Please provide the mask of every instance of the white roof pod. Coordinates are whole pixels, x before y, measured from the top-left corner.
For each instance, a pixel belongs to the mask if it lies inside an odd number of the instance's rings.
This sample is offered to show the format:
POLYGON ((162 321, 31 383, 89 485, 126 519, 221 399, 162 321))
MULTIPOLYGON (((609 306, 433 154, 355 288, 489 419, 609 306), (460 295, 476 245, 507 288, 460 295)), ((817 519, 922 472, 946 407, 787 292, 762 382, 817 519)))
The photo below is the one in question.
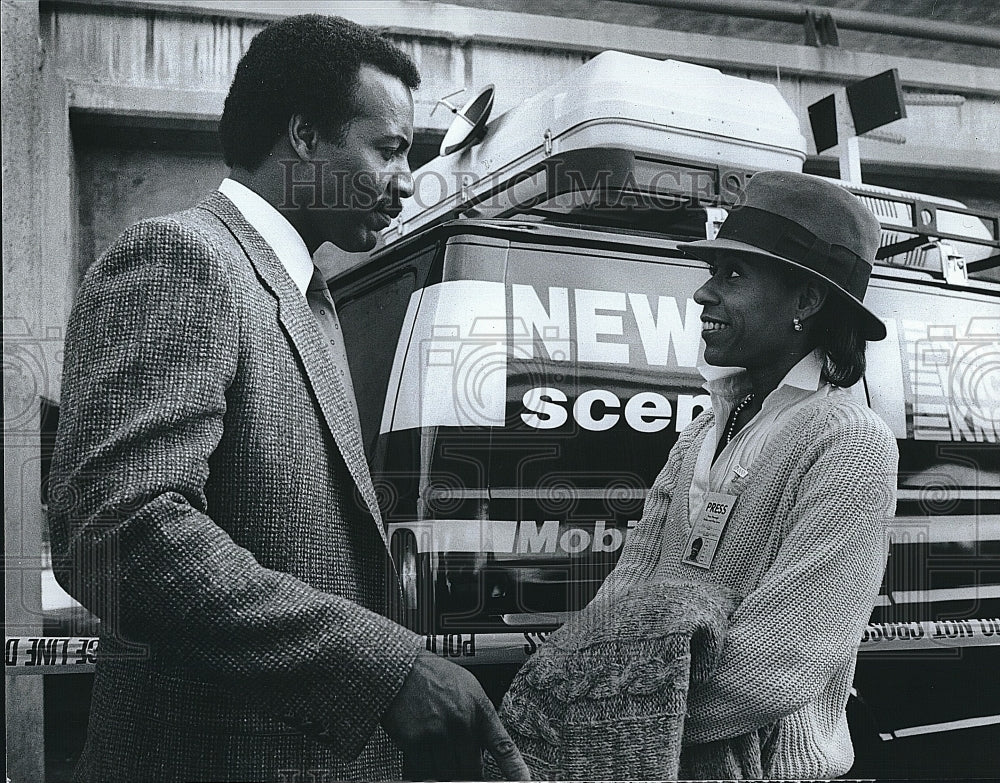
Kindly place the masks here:
POLYGON ((483 142, 456 153, 433 160, 415 172, 415 198, 406 201, 400 221, 389 229, 385 237, 388 243, 436 220, 467 201, 555 154, 586 148, 620 148, 662 159, 718 165, 727 164, 753 170, 773 169, 801 171, 807 147, 796 116, 773 85, 723 74, 716 69, 670 60, 662 61, 606 50, 563 79, 488 123, 483 142))

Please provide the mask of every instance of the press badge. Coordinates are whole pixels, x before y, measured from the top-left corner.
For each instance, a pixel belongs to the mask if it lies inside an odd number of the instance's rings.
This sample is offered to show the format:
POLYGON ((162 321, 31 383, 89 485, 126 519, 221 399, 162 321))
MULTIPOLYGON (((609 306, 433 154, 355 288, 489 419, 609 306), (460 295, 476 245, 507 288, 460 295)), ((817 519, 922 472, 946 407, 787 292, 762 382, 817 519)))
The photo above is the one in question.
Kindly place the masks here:
POLYGON ((702 512, 692 529, 682 554, 682 562, 708 570, 712 564, 726 525, 731 515, 737 499, 736 495, 713 492, 708 492, 702 512))

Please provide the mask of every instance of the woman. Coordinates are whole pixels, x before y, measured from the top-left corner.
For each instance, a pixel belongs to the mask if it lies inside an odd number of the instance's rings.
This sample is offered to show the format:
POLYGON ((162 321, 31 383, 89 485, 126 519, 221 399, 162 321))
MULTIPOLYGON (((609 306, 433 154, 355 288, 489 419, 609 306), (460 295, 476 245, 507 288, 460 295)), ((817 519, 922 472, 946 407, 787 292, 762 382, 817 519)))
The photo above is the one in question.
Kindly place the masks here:
POLYGON ((884 520, 893 513, 898 452, 889 429, 850 388, 863 376, 865 341, 885 338, 885 326, 861 303, 879 241, 879 223, 856 198, 832 183, 798 173, 764 172, 753 176, 716 238, 680 246, 709 264, 710 278, 693 296, 702 306, 705 371, 713 406, 684 430, 649 493, 642 520, 628 540, 620 562, 601 590, 601 598, 638 583, 680 579, 722 585, 740 596, 718 664, 706 682, 689 692, 683 740, 685 747, 765 731, 774 739, 765 775, 780 778, 831 778, 845 773, 854 762, 845 709, 856 660, 857 645, 879 589, 886 558, 884 520))

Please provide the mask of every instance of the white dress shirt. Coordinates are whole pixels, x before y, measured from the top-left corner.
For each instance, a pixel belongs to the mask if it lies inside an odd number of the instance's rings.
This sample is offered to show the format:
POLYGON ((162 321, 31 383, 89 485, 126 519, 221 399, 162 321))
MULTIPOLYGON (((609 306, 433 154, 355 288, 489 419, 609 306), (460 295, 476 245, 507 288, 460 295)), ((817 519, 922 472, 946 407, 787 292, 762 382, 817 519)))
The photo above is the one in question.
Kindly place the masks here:
POLYGON ((318 282, 324 279, 300 234, 278 210, 258 194, 237 181, 226 177, 217 190, 230 199, 243 216, 273 250, 279 261, 314 313, 342 381, 355 424, 359 427, 356 399, 344 342, 336 309, 329 291, 318 285, 317 296, 322 296, 324 302, 318 306, 310 300, 309 287, 314 278, 318 282))
POLYGON ((691 525, 700 517, 708 492, 728 493, 733 482, 745 475, 770 438, 778 434, 804 404, 814 399, 830 395, 852 393, 822 380, 824 357, 822 351, 814 350, 792 367, 775 389, 766 397, 758 414, 743 427, 713 462, 713 458, 724 433, 732 411, 752 390, 748 375, 743 368, 699 366, 699 370, 706 379, 705 388, 709 393, 715 417, 715 426, 702 443, 688 495, 691 525))
POLYGON ((298 232, 279 211, 261 196, 237 181, 225 178, 217 189, 231 200, 244 217, 272 249, 296 286, 305 298, 314 267, 312 257, 304 241, 298 232))

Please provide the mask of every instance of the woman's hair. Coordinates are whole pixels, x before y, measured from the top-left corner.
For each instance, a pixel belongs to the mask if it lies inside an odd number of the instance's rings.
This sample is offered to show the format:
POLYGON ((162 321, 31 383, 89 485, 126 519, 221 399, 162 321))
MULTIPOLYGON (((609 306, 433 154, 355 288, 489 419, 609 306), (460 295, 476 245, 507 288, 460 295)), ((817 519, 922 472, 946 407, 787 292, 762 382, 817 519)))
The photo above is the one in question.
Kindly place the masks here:
MULTIPOLYGON (((826 283, 827 297, 822 307, 812 320, 811 335, 814 346, 822 350, 825 356, 822 379, 838 387, 846 388, 852 386, 863 377, 866 367, 865 353, 867 342, 862 324, 855 308, 826 283)), ((792 288, 807 281, 818 282, 816 277, 800 269, 790 267, 785 270, 788 282, 792 288)))
POLYGON ((853 308, 832 291, 816 317, 813 327, 813 337, 817 347, 825 353, 823 379, 836 386, 847 388, 858 382, 865 372, 866 364, 865 352, 867 343, 863 332, 863 328, 853 308))

